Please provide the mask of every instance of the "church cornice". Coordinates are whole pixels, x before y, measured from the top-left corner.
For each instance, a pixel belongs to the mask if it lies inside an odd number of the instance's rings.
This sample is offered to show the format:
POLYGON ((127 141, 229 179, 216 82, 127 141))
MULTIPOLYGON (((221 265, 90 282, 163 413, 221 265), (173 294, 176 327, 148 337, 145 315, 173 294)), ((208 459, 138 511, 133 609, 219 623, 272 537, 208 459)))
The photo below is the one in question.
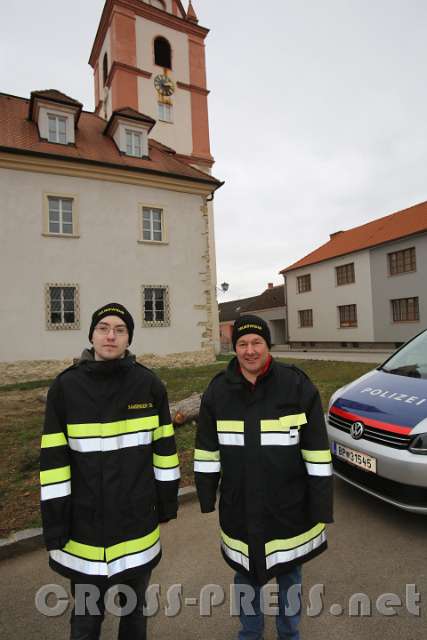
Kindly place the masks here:
POLYGON ((170 173, 166 173, 144 169, 118 167, 117 165, 95 161, 72 158, 44 153, 0 147, 0 168, 54 175, 62 175, 79 178, 101 180, 116 183, 124 183, 208 196, 222 186, 224 183, 213 178, 194 177, 190 178, 170 173))
POLYGON ((117 8, 128 11, 134 14, 170 28, 204 40, 209 32, 208 29, 188 20, 168 13, 139 0, 106 0, 92 49, 89 59, 89 64, 93 69, 98 59, 101 48, 105 38, 105 35, 110 25, 114 9, 117 8))

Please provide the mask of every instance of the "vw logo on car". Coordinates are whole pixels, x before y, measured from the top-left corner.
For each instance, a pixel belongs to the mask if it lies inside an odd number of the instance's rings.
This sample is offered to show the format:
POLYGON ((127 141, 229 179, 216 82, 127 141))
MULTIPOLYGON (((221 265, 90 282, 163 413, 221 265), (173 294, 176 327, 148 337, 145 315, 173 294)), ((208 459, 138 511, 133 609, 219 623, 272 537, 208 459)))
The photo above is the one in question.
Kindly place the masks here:
POLYGON ((350 434, 353 439, 358 440, 362 438, 364 431, 364 426, 362 422, 357 421, 352 424, 350 428, 350 434))

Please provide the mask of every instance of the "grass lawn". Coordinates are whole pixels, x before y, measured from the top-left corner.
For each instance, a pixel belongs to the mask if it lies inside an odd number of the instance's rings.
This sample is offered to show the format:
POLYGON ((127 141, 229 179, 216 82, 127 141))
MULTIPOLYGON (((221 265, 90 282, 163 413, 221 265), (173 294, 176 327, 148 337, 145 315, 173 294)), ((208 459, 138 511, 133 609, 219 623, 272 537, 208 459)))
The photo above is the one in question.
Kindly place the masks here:
MULTIPOLYGON (((21 384, 15 384, 0 387, 0 435, 2 445, 0 449, 0 538, 5 537, 15 530, 40 526, 38 472, 39 445, 42 426, 44 405, 38 399, 39 394, 47 387, 50 381, 44 380, 37 380, 21 384)), ((329 398, 335 390, 373 368, 373 364, 307 360, 285 360, 304 370, 319 388, 324 408, 326 408, 329 398)), ((215 374, 226 366, 227 362, 222 360, 213 365, 181 368, 162 368, 155 371, 166 384, 170 401, 182 400, 193 392, 202 392, 215 374)), ((176 428, 176 436, 182 471, 182 486, 192 483, 192 456, 194 443, 196 424, 192 423, 176 428)))

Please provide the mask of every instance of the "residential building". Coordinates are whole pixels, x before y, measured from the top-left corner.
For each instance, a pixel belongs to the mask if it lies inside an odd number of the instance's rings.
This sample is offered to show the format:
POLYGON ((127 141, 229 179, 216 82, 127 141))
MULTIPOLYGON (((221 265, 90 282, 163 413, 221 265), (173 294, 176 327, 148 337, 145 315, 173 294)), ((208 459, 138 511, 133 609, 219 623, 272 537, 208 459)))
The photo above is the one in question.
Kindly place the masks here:
POLYGON ((29 99, 0 93, 0 190, 3 198, 0 210, 0 285, 3 301, 0 317, 0 330, 6 338, 0 348, 0 361, 58 359, 76 356, 87 342, 87 331, 93 310, 108 301, 116 300, 127 306, 137 322, 132 350, 138 354, 190 353, 209 360, 219 348, 212 196, 222 183, 211 175, 213 159, 210 153, 204 44, 208 30, 199 25, 191 1, 186 12, 179 0, 127 0, 126 5, 117 0, 106 0, 90 58, 93 67, 96 102, 95 112, 86 112, 78 101, 55 89, 33 91, 29 99))
POLYGON ((257 315, 265 320, 269 326, 273 345, 284 344, 286 341, 286 306, 283 285, 274 286, 273 283, 268 283, 267 288, 259 295, 237 300, 224 302, 219 304, 219 314, 221 349, 223 351, 228 351, 232 350, 232 331, 235 320, 242 315, 249 313, 257 315))
POLYGON ((427 326, 427 203, 422 203, 348 230, 331 234, 329 241, 301 259, 281 271, 285 278, 288 313, 289 341, 292 347, 371 347, 388 348, 401 344, 427 326))

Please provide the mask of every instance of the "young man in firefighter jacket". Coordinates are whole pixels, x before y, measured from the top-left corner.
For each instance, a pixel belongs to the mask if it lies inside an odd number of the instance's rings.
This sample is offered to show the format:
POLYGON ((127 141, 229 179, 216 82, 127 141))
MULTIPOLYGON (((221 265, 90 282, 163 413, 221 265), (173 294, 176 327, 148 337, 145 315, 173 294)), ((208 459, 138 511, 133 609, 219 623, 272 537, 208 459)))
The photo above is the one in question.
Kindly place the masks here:
POLYGON ((93 314, 89 333, 92 349, 84 351, 79 362, 60 374, 49 389, 41 448, 41 505, 44 537, 51 567, 60 574, 71 579, 71 589, 76 601, 71 617, 71 640, 95 640, 99 638, 104 611, 104 594, 115 583, 125 584, 133 589, 138 603, 131 614, 120 617, 119 640, 144 640, 146 636, 146 620, 143 615, 144 599, 152 568, 160 561, 159 523, 176 517, 179 476, 178 460, 165 387, 151 371, 138 363, 126 348, 132 343, 134 324, 131 314, 119 303, 108 303, 93 314), (88 606, 86 611, 77 611, 79 585, 95 585, 99 590, 98 615, 88 606))
POLYGON ((298 592, 298 586, 289 592, 292 602, 287 599, 287 590, 301 581, 300 565, 327 549, 325 523, 332 522, 332 477, 331 458, 319 393, 306 375, 295 367, 277 362, 270 355, 271 340, 268 325, 260 317, 247 315, 236 320, 233 330, 232 341, 237 357, 231 360, 227 369, 214 377, 202 399, 195 449, 195 479, 202 513, 215 510, 217 488, 220 481, 219 515, 221 534, 221 548, 224 559, 235 571, 236 591, 248 589, 254 596, 249 610, 241 603, 239 640, 260 640, 263 636, 264 617, 260 607, 260 587, 275 577, 278 583, 279 595, 279 613, 276 617, 278 638, 299 640, 299 597, 291 597, 298 592))

